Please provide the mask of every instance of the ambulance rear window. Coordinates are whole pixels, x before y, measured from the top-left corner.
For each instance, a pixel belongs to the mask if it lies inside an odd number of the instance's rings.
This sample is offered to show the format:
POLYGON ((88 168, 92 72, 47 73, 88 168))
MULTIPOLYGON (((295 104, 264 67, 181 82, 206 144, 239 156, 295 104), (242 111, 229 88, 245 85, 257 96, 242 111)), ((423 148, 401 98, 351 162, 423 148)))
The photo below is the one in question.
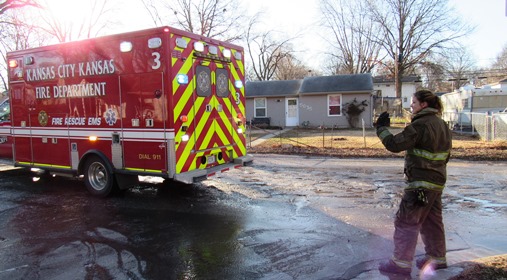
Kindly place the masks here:
POLYGON ((220 97, 228 97, 229 95, 229 78, 228 71, 225 69, 217 69, 216 72, 216 88, 217 96, 220 97))
POLYGON ((206 97, 211 95, 211 72, 209 68, 205 66, 197 66, 196 69, 196 87, 197 95, 199 96, 206 97))

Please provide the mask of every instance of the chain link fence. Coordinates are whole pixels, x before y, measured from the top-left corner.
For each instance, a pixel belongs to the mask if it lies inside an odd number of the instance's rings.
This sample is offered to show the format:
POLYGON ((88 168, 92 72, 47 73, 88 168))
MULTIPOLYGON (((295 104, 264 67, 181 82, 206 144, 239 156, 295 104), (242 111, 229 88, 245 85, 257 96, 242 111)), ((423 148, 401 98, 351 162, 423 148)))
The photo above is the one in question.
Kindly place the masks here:
POLYGON ((263 128, 258 126, 249 126, 247 133, 247 148, 252 147, 255 142, 269 134, 269 141, 273 144, 285 148, 290 148, 296 146, 300 147, 324 149, 343 148, 369 148, 377 146, 382 148, 382 144, 376 135, 375 129, 365 127, 362 121, 362 128, 350 129, 346 129, 334 127, 318 126, 320 127, 300 127, 298 126, 285 129, 280 129, 276 130, 263 128))
POLYGON ((444 113, 442 118, 449 123, 451 129, 457 132, 478 135, 483 141, 507 141, 507 113, 496 113, 492 114, 486 113, 477 113, 464 112, 460 113, 444 113))

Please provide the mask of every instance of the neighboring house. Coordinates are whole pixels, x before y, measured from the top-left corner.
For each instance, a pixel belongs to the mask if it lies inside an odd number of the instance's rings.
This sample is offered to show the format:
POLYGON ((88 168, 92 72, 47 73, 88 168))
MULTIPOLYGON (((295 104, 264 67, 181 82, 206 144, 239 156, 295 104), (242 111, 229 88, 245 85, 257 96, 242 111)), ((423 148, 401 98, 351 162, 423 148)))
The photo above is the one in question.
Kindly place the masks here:
MULTIPOLYGON (((402 78, 402 91, 401 100, 403 109, 410 109, 411 101, 412 96, 416 91, 421 82, 421 78, 419 76, 411 75, 402 78)), ((396 92, 395 81, 393 77, 381 76, 373 77, 374 90, 378 91, 378 97, 396 98, 396 92)))
POLYGON ((477 88, 471 85, 464 86, 454 92, 443 94, 441 97, 444 107, 443 112, 443 119, 449 122, 454 123, 469 124, 470 120, 470 113, 495 113, 507 111, 507 80, 503 80, 497 83, 477 88))
POLYGON ((372 126, 373 83, 371 74, 357 74, 353 75, 342 75, 307 77, 302 80, 276 81, 255 81, 246 83, 246 101, 247 121, 269 118, 271 126, 289 127, 294 126, 302 126, 349 127, 347 117, 344 113, 344 106, 355 100, 360 103, 364 101, 368 105, 360 116, 368 127, 372 126))

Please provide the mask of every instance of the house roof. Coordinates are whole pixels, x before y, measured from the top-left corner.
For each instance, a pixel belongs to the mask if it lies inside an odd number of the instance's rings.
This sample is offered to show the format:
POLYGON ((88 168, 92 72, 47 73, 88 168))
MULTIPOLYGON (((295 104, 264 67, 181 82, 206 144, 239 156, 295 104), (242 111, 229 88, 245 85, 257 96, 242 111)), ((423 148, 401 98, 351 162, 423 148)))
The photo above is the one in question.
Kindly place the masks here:
POLYGON ((318 93, 341 92, 356 92, 365 91, 369 92, 373 90, 372 75, 368 73, 366 74, 335 75, 333 76, 322 76, 308 77, 304 78, 303 83, 300 89, 300 94, 318 93))
POLYGON ((282 96, 294 96, 298 95, 299 89, 303 80, 284 80, 280 81, 250 81, 246 83, 246 96, 265 96, 269 97, 282 96))
MULTIPOLYGON (((373 77, 373 82, 374 84, 385 83, 394 83, 394 77, 390 76, 382 75, 384 76, 377 76, 373 77)), ((410 82, 412 83, 419 82, 421 81, 421 77, 416 75, 411 75, 407 76, 403 76, 402 78, 402 82, 404 83, 408 83, 410 82)))
POLYGON ((264 97, 287 96, 293 96, 309 94, 333 93, 338 92, 371 92, 373 89, 373 84, 371 74, 366 74, 341 75, 327 76, 323 76, 307 77, 302 80, 267 81, 250 81, 246 83, 246 97, 264 97))

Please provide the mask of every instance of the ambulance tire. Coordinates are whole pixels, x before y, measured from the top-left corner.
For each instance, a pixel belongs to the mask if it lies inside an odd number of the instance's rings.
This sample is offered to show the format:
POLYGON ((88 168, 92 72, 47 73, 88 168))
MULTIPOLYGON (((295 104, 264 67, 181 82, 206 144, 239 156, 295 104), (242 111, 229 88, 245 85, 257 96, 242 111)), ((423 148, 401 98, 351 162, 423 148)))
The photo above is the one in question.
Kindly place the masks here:
POLYGON ((99 197, 106 197, 112 194, 115 188, 114 180, 114 176, 106 164, 103 160, 96 156, 90 156, 86 161, 84 171, 84 178, 87 189, 92 195, 99 197))

